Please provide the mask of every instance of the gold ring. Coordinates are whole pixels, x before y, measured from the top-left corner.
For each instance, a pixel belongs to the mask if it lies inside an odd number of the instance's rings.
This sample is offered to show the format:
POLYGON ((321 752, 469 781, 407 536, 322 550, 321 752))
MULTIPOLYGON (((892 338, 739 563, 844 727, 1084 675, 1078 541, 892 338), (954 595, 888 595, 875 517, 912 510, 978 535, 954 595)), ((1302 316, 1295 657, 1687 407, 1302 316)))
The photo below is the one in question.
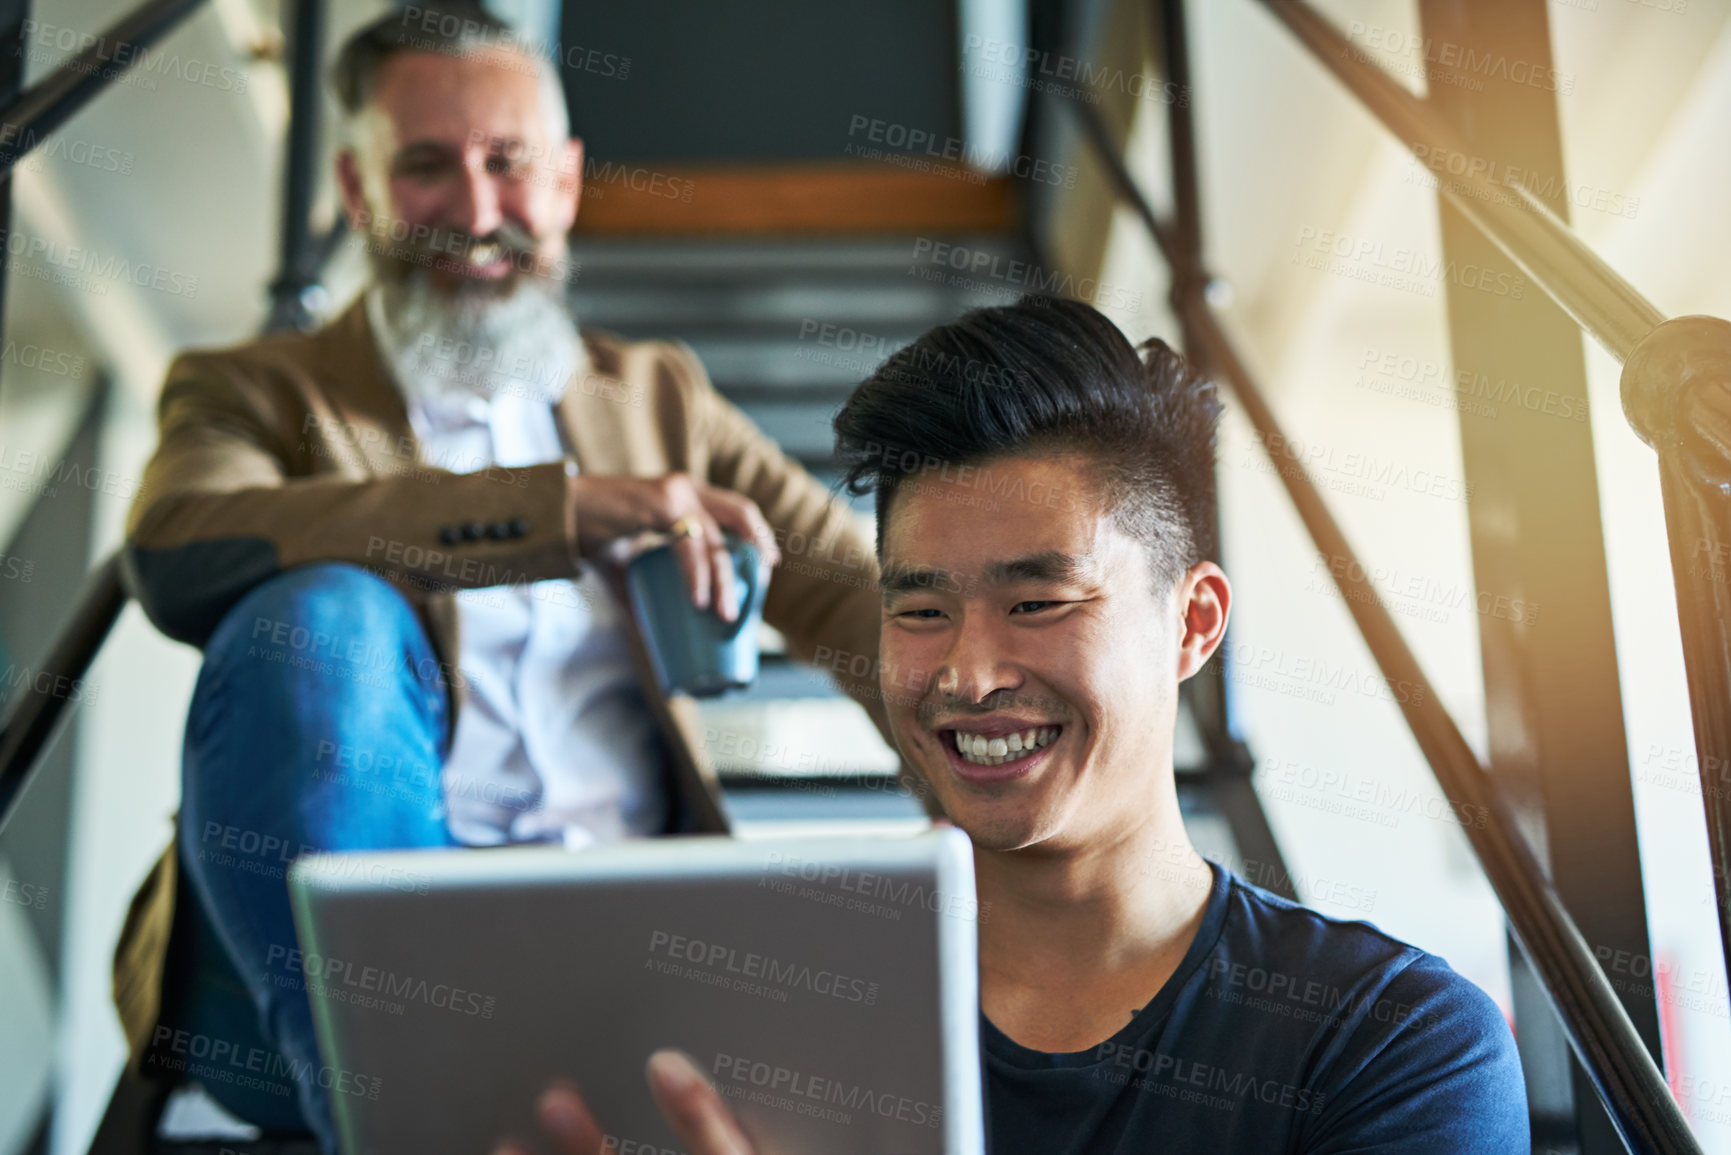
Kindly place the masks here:
POLYGON ((704 531, 698 520, 690 515, 679 519, 671 526, 669 532, 675 536, 701 537, 704 531))

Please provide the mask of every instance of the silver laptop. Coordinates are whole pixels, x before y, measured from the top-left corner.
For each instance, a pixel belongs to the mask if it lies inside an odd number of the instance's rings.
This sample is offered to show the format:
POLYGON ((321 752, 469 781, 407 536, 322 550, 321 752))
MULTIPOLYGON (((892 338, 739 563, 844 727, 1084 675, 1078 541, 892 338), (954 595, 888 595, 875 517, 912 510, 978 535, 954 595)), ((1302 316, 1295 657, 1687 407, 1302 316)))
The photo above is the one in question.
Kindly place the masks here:
POLYGON ((761 1155, 983 1155, 984 1143, 978 1022, 977 908, 970 843, 960 831, 943 828, 911 837, 764 840, 674 838, 615 844, 574 853, 547 848, 305 856, 289 877, 302 950, 272 961, 285 983, 303 985, 309 994, 325 1066, 316 1075, 329 1087, 344 1155, 483 1155, 503 1136, 534 1137, 533 1103, 556 1076, 580 1086, 608 1137, 607 1151, 661 1155, 682 1150, 649 1096, 643 1068, 653 1050, 673 1046, 690 1054, 728 1101, 761 1155))

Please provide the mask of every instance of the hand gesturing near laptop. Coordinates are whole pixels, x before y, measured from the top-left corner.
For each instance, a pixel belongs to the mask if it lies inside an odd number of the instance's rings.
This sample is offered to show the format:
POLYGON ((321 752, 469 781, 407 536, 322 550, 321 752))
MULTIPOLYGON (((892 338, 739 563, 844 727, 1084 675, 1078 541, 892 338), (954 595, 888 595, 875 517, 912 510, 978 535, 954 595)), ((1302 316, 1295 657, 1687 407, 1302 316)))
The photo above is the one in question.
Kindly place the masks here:
MULTIPOLYGON (((651 1091, 662 1113, 679 1138, 686 1155, 754 1155, 754 1149, 720 1095, 688 1057, 679 1051, 661 1050, 652 1055, 645 1069, 651 1091)), ((548 1088, 537 1102, 536 1114, 547 1138, 559 1155, 609 1155, 622 1149, 620 1139, 605 1132, 576 1088, 561 1081, 548 1088)), ((529 1155, 526 1149, 514 1142, 504 1142, 494 1149, 491 1155, 529 1155)))

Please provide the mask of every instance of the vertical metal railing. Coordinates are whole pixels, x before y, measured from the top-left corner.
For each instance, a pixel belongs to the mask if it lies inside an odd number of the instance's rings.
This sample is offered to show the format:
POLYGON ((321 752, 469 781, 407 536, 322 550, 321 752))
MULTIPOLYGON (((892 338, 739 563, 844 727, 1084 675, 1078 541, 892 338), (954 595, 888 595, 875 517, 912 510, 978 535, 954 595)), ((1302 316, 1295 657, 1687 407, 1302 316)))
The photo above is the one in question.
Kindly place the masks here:
POLYGON ((312 234, 311 217, 318 173, 320 113, 322 97, 320 75, 325 22, 324 0, 290 0, 286 15, 292 17, 288 37, 290 108, 286 139, 282 206, 279 216, 279 272, 270 284, 271 306, 266 328, 270 330, 309 330, 318 322, 311 295, 320 278, 326 251, 312 234))
POLYGON ((1624 412, 1635 432, 1656 451, 1669 544, 1713 876, 1712 887, 1724 957, 1731 972, 1731 323, 1715 317, 1684 316, 1663 323, 1638 344, 1625 361, 1620 385, 1624 412))

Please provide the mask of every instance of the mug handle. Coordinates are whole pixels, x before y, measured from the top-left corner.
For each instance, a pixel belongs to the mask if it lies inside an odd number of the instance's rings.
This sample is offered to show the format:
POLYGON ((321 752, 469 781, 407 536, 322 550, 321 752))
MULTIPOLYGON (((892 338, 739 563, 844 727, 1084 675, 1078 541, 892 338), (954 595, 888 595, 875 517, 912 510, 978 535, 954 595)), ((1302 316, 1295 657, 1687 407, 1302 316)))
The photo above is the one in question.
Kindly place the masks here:
POLYGON ((754 546, 750 548, 744 559, 736 557, 730 552, 736 575, 744 584, 744 595, 740 601, 736 618, 726 629, 724 640, 731 643, 744 627, 750 616, 748 612, 756 603, 761 592, 762 579, 760 575, 763 568, 760 556, 754 546))

